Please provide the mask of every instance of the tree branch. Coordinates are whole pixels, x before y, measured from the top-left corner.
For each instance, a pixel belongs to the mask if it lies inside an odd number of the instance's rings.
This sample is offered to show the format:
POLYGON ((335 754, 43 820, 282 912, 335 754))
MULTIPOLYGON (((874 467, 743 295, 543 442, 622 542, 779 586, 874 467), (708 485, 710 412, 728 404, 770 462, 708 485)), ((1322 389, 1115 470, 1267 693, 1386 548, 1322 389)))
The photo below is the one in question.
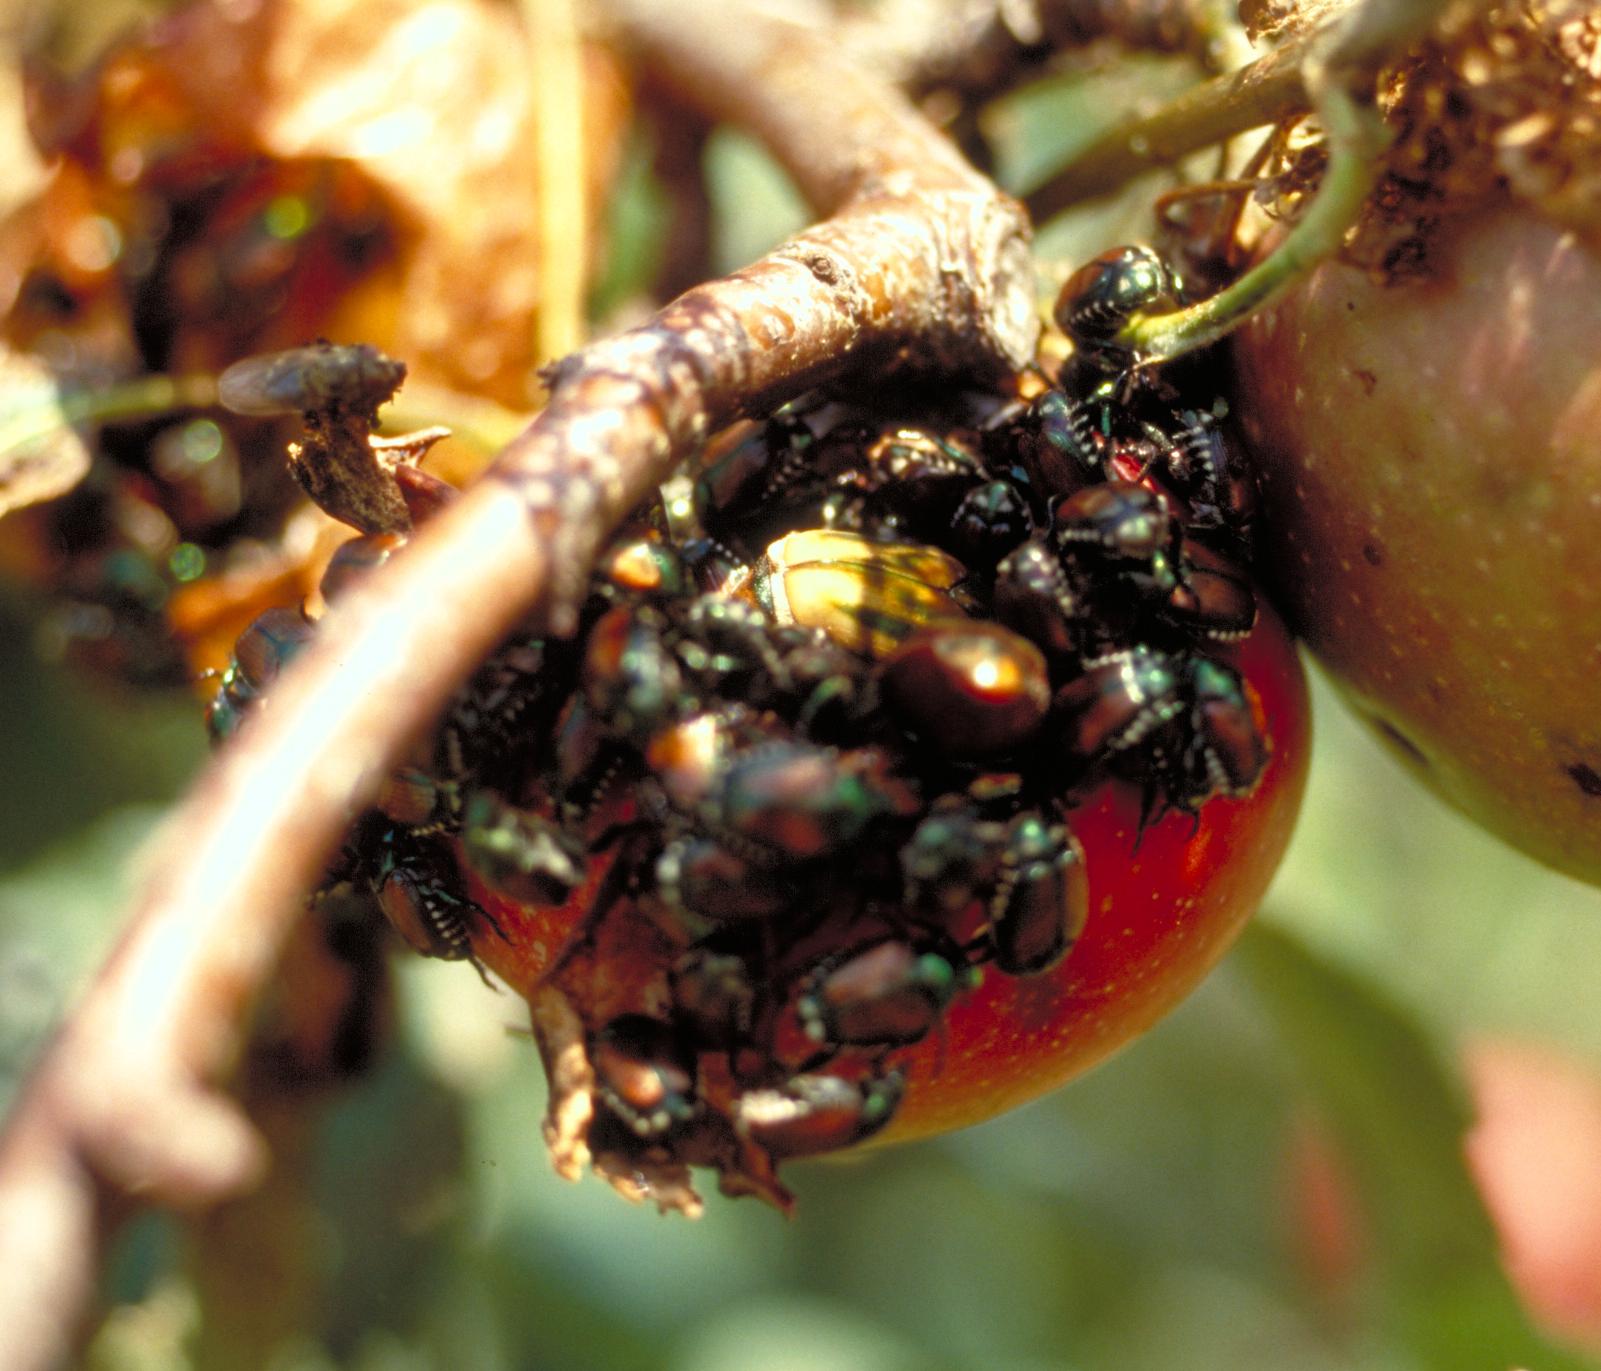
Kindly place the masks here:
POLYGON ((250 1014, 312 883, 378 780, 483 655, 520 621, 568 633, 593 553, 611 528, 715 428, 876 359, 979 372, 1014 368, 1031 357, 1036 325, 1027 220, 893 92, 846 61, 824 37, 709 0, 663 6, 630 0, 612 5, 621 35, 647 64, 716 118, 736 120, 765 140, 827 220, 733 277, 688 291, 641 328, 576 354, 553 371, 551 403, 477 484, 325 621, 312 646, 287 671, 270 704, 217 758, 170 820, 120 945, 33 1075, 0 1144, 0 1311, 10 1368, 45 1368, 65 1356, 94 1280, 106 1211, 127 1197, 163 1204, 208 1204, 249 1184, 264 1160, 258 1136, 221 1088, 238 1061, 250 1014))

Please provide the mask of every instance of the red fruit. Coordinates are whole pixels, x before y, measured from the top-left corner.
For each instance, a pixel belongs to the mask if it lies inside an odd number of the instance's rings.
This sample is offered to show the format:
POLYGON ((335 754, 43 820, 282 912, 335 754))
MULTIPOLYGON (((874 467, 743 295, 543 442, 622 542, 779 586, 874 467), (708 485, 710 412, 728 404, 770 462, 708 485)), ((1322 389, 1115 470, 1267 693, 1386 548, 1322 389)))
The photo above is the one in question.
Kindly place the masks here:
POLYGON ((988 968, 979 988, 957 998, 946 1014, 944 1039, 929 1037, 906 1054, 909 1083, 899 1111, 880 1139, 908 1139, 973 1124, 1026 1102, 1082 1073, 1151 1026, 1191 991, 1224 954, 1253 914, 1288 842, 1304 788, 1309 742, 1307 702, 1301 669, 1281 621, 1267 609, 1250 637, 1222 657, 1240 670, 1260 704, 1262 730, 1271 754, 1258 786, 1245 799, 1213 798, 1202 807, 1196 820, 1174 812, 1139 833, 1140 796, 1133 786, 1108 781, 1068 819, 1084 851, 1090 891, 1090 916, 1084 931, 1062 962, 1042 976, 1013 978, 988 968))
MULTIPOLYGON (((1266 608, 1249 638, 1216 654, 1243 674, 1270 754, 1265 771, 1250 795, 1209 799, 1194 818, 1175 811, 1140 830, 1140 791, 1121 780, 1105 782, 1067 818, 1085 853, 1091 909, 1084 932, 1059 964, 1042 975, 1012 978, 986 966, 981 986, 958 995, 938 1028, 918 1045, 893 1052, 890 1061, 906 1072, 905 1090, 892 1121, 874 1140, 914 1138, 978 1122, 1053 1089, 1144 1031, 1184 996, 1222 956, 1252 914, 1288 842, 1303 788, 1308 752, 1307 700, 1300 666, 1283 624, 1266 608)), ((522 994, 533 994, 556 963, 604 876, 608 858, 597 863, 586 886, 561 910, 514 905, 482 889, 475 890, 505 936, 481 928, 473 946, 481 960, 522 994)), ((629 942, 602 949, 609 992, 626 1005, 673 954, 641 918, 627 923, 629 942)))

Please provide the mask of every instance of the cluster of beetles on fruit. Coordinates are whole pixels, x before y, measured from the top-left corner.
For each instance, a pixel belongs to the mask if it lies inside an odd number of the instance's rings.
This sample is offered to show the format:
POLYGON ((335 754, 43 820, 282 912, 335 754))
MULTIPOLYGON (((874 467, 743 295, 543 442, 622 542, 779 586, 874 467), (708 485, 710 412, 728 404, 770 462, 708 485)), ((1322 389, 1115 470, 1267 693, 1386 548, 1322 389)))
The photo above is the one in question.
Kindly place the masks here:
MULTIPOLYGON (((727 1190, 783 1195, 759 1178, 784 1159, 852 1146, 889 1123, 909 1083, 897 1051, 939 1032, 945 1009, 985 974, 1036 977, 1061 963, 1090 916, 1084 858, 1070 821, 1075 799, 1112 775, 1140 788, 1145 823, 1253 788, 1268 760, 1257 705, 1216 648, 1251 632, 1257 609, 1246 571, 1253 492, 1199 364, 1142 365, 1115 342, 1134 312, 1173 306, 1181 287, 1151 249, 1121 248, 1097 257, 1066 282, 1055 313, 1074 350, 1052 378, 1039 368, 1010 389, 815 394, 715 438, 666 497, 637 512, 594 569, 578 633, 565 641, 515 635, 462 688, 431 737, 354 826, 326 882, 362 894, 422 954, 479 963, 474 947, 502 935, 497 904, 563 906, 581 892, 586 908, 549 973, 576 1007, 594 1083, 593 1152, 715 1167, 727 1190), (649 971, 619 987, 605 972, 606 949, 628 941, 648 946, 649 971)), ((231 734, 315 627, 298 608, 268 610, 243 635, 208 716, 214 737, 231 734)), ((355 538, 336 553, 321 586, 328 603, 405 542, 385 533, 355 538)), ((417 518, 442 495, 408 491, 417 518)))

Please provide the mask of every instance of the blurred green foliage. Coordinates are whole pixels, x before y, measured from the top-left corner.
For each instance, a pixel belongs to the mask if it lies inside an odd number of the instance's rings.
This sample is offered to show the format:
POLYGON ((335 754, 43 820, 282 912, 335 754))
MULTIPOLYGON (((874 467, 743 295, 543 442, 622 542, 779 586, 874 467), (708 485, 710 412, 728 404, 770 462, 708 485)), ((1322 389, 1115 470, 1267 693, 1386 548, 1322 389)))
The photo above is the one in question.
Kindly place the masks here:
MULTIPOLYGON (((712 1201, 698 1225, 630 1209, 596 1182, 570 1187, 551 1174, 538 1137, 544 1088, 514 1000, 487 994, 466 967, 402 961, 397 1036, 377 1067, 347 1090, 307 1103, 265 1201, 192 1229, 148 1217, 125 1232, 106 1279, 107 1318, 87 1358, 96 1371, 261 1366, 277 1371, 558 1368, 562 1371, 1327 1371, 1463 1371, 1584 1365, 1534 1334, 1507 1286, 1459 1149, 1467 1114, 1455 1066, 1462 1043, 1487 1034, 1545 1040, 1601 1072, 1601 894, 1538 869, 1430 801, 1319 690, 1313 787, 1292 853, 1243 949, 1168 1021, 1089 1079, 1008 1117, 949 1138, 792 1171, 800 1208, 791 1224, 755 1204, 712 1201), (1303 1256, 1290 1149, 1309 1114, 1324 1118, 1368 1214, 1369 1264, 1351 1286, 1321 1287, 1303 1256)), ((0 604, 0 776, 0 1089, 6 1093, 110 941, 140 845, 203 752, 198 708, 188 699, 143 701, 86 685, 34 657, 27 604, 0 604)), ((719 134, 709 152, 718 270, 747 259, 802 219, 792 191, 747 142, 719 134)), ((1021 188, 1084 132, 1083 110, 1116 101, 1052 87, 995 114, 1002 178, 1021 188)), ((615 256, 598 296, 611 309, 647 278, 661 206, 640 154, 616 210, 615 256)), ((1067 261, 1138 230, 1138 196, 1051 228, 1044 240, 1067 261)))

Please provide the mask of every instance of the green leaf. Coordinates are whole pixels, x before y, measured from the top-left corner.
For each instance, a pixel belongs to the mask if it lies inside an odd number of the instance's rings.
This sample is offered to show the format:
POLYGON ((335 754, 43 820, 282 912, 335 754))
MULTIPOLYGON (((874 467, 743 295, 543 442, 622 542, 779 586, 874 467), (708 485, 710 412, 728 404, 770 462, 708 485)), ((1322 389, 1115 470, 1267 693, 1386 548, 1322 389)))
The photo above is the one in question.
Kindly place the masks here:
POLYGON ((1496 1234, 1466 1167, 1461 1139, 1472 1118, 1461 1086, 1419 1023, 1377 988, 1326 960, 1282 930, 1257 924, 1240 946, 1239 959, 1287 1051, 1332 1130, 1357 1189, 1370 1230, 1378 1293, 1393 1335, 1428 1371, 1504 1371, 1516 1367, 1579 1371, 1590 1364, 1546 1340, 1531 1324, 1499 1261, 1496 1234))

